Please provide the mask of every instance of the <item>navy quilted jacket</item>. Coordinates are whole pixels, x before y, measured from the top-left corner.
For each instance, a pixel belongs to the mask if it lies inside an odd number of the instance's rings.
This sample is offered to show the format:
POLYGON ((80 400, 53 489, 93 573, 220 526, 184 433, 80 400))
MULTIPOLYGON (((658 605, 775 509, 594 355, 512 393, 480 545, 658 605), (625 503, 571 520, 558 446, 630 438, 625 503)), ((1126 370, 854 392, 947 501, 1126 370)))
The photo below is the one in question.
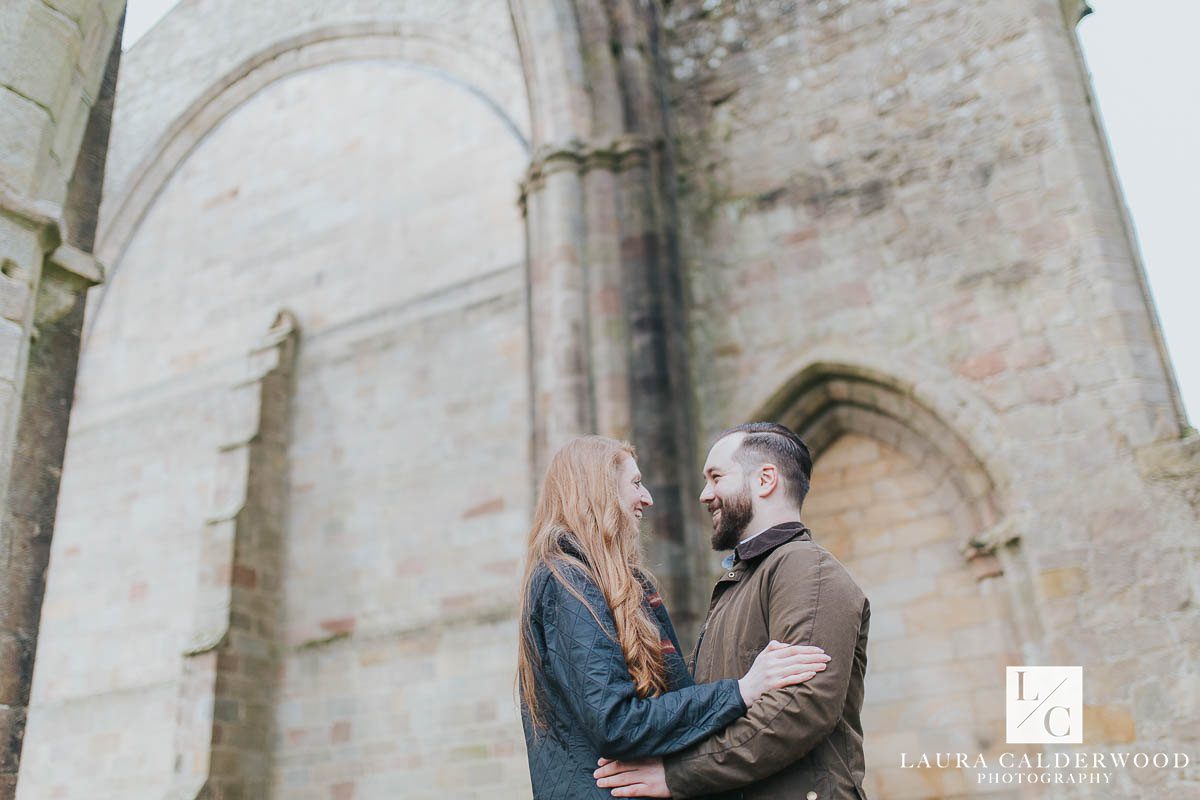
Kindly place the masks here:
POLYGON ((638 698, 615 632, 612 615, 600 588, 576 568, 566 567, 564 573, 599 616, 599 625, 585 606, 559 583, 544 565, 536 570, 531 583, 531 624, 535 645, 541 659, 538 689, 547 729, 534 732, 527 717, 523 718, 534 800, 610 798, 609 792, 598 788, 592 776, 599 757, 634 759, 674 753, 713 734, 745 713, 746 707, 734 678, 695 686, 681 655, 675 631, 656 591, 648 585, 646 601, 660 629, 671 691, 658 697, 638 698))

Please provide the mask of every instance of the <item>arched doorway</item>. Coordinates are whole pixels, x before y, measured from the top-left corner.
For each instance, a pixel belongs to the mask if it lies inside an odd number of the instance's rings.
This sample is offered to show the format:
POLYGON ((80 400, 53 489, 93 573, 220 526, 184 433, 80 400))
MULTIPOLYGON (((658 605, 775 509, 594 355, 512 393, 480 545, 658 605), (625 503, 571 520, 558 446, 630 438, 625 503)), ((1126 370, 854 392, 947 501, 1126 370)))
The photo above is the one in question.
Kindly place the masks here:
POLYGON ((847 565, 872 602, 866 700, 863 713, 869 796, 891 800, 906 798, 996 796, 1012 787, 977 785, 972 771, 954 767, 919 769, 901 767, 902 752, 910 765, 924 753, 982 753, 991 761, 1005 749, 1004 666, 1022 662, 1017 654, 1020 639, 999 562, 980 543, 1002 518, 992 478, 962 438, 915 398, 885 376, 833 365, 819 365, 804 372, 770 415, 800 432, 815 452, 813 487, 803 514, 816 539, 847 565))

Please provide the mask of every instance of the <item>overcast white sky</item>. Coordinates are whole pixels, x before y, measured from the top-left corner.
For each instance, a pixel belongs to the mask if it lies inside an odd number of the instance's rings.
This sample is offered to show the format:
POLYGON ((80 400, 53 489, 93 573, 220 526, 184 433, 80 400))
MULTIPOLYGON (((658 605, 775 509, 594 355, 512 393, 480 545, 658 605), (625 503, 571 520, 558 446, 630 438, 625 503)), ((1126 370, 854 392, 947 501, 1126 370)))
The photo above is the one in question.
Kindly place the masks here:
MULTIPOLYGON (((1194 39, 1200 28, 1200 3, 1195 0, 1090 0, 1095 12, 1080 24, 1079 33, 1127 203, 1133 219, 1151 286, 1190 420, 1194 426, 1200 418, 1200 312, 1195 307, 1200 294, 1200 272, 1189 240, 1200 210, 1193 193, 1200 182, 1200 51, 1194 39)), ((128 0, 124 47, 132 45, 178 1, 174 0, 128 0)))

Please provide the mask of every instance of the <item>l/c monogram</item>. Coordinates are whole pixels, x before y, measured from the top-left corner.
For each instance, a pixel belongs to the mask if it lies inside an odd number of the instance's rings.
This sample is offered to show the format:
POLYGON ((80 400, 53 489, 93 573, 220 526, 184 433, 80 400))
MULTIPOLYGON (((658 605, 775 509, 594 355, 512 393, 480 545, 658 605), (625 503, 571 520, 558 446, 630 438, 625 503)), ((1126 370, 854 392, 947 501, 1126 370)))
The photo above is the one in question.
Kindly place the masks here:
POLYGON ((1082 709, 1082 667, 1008 667, 1009 696, 1007 706, 1009 743, 1050 743, 1055 742, 1082 743, 1081 719, 1082 709))

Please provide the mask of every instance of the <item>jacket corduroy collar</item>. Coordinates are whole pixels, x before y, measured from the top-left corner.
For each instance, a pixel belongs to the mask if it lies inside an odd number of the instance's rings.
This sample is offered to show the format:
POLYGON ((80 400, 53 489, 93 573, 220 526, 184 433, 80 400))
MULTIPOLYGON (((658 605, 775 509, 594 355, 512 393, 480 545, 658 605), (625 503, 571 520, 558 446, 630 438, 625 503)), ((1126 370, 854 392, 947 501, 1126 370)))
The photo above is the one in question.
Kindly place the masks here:
POLYGON ((735 547, 735 561, 746 561, 758 558, 766 554, 783 544, 797 538, 811 539, 811 535, 806 526, 799 521, 790 521, 772 527, 764 531, 745 543, 735 547))

